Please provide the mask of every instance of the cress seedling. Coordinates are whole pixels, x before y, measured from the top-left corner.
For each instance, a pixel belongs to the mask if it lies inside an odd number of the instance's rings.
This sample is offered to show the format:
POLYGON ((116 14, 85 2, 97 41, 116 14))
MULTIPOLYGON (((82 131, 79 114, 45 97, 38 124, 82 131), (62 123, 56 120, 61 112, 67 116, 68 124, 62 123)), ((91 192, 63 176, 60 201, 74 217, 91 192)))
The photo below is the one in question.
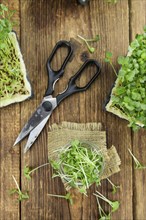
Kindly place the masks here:
POLYGON ((31 169, 30 167, 26 166, 24 168, 23 172, 25 177, 30 180, 31 178, 31 173, 32 173, 37 170, 41 168, 50 164, 51 163, 46 163, 44 164, 43 164, 35 168, 31 169))
POLYGON ((21 191, 19 186, 17 182, 15 177, 12 175, 12 177, 16 185, 17 189, 14 189, 10 190, 10 194, 15 194, 15 192, 18 196, 18 201, 22 201, 28 199, 29 199, 29 197, 28 192, 23 192, 21 191))
POLYGON ((100 38, 99 39, 99 35, 97 35, 92 39, 86 39, 83 37, 79 35, 77 35, 79 38, 85 42, 90 53, 94 53, 95 52, 95 48, 90 46, 89 43, 90 42, 98 42, 100 38))
POLYGON ((114 194, 118 191, 116 190, 120 188, 120 186, 117 186, 108 178, 107 177, 108 182, 112 185, 112 193, 114 194))
POLYGON ((98 207, 100 218, 99 220, 111 220, 111 213, 107 214, 105 212, 102 208, 98 198, 96 195, 96 199, 97 201, 98 207))
MULTIPOLYGON (((112 212, 115 212, 119 207, 120 203, 117 201, 111 201, 102 195, 100 192, 96 191, 97 192, 92 194, 96 196, 96 198, 97 202, 99 211, 100 219, 98 220, 111 220, 111 216, 112 212), (99 198, 103 200, 108 203, 111 207, 112 208, 110 213, 107 214, 102 208, 99 201, 99 198)), ((114 183, 113 185, 115 186, 114 183)))
POLYGON ((146 169, 146 166, 142 165, 139 161, 134 155, 129 148, 128 150, 133 159, 135 163, 135 169, 146 169))
POLYGON ((65 199, 69 201, 72 206, 73 202, 73 201, 70 193, 65 194, 67 195, 60 195, 50 194, 46 194, 53 197, 61 198, 65 199))
POLYGON ((105 58, 104 61, 110 64, 116 76, 118 75, 114 66, 112 62, 112 56, 113 56, 111 52, 106 52, 105 58))

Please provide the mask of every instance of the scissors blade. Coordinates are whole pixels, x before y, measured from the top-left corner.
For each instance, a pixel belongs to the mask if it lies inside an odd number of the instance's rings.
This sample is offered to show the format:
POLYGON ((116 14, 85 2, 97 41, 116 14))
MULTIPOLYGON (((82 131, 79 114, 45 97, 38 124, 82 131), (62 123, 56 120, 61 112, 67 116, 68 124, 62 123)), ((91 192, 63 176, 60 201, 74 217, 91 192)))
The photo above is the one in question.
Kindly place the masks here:
POLYGON ((24 153, 26 153, 31 147, 41 132, 47 122, 50 117, 51 114, 49 115, 39 124, 37 125, 39 126, 37 126, 31 131, 27 142, 24 149, 24 153))
POLYGON ((56 98, 51 97, 53 96, 47 96, 49 97, 44 97, 43 101, 42 102, 38 107, 34 113, 32 115, 21 131, 16 140, 13 146, 15 146, 17 144, 29 134, 35 127, 43 121, 46 117, 52 113, 53 109, 57 106, 56 99, 56 98), (51 111, 50 112, 46 111, 43 107, 43 103, 47 101, 50 101, 51 102, 53 107, 51 111))
POLYGON ((39 106, 28 121, 23 128, 17 138, 14 144, 14 146, 17 144, 29 134, 34 128, 35 127, 45 118, 48 113, 46 113, 46 110, 45 112, 42 106, 42 104, 39 105, 39 106))

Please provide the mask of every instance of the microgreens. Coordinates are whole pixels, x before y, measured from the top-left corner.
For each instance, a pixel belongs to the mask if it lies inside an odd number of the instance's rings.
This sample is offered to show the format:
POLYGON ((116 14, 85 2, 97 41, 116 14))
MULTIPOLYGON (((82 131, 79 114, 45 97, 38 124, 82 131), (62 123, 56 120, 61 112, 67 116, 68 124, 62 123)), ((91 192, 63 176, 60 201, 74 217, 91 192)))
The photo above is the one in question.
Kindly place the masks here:
POLYGON ((98 206, 98 207, 100 218, 99 220, 111 220, 111 214, 109 213, 110 214, 106 214, 104 210, 102 209, 101 205, 97 196, 96 197, 97 202, 98 206))
POLYGON ((21 68, 20 63, 20 61, 18 57, 17 50, 15 49, 15 45, 17 40, 15 35, 12 31, 12 30, 14 23, 12 20, 12 17, 15 12, 14 10, 10 10, 8 7, 3 4, 0 4, 0 97, 1 101, 11 98, 12 96, 17 94, 22 95, 27 95, 28 93, 24 86, 24 79, 21 68))
MULTIPOLYGON (((135 40, 131 43, 128 49, 128 53, 126 57, 121 56, 118 58, 118 62, 121 66, 115 86, 112 91, 111 98, 111 104, 110 108, 112 113, 112 109, 116 110, 122 114, 129 122, 129 126, 130 128, 131 126, 134 131, 140 129, 138 128, 142 127, 146 128, 146 90, 145 86, 146 82, 146 30, 144 27, 144 34, 136 35, 136 36, 135 40)), ((105 61, 111 63, 112 54, 107 52, 105 61)), ((114 71, 115 73, 115 68, 114 71)))
POLYGON ((51 163, 46 163, 44 164, 43 164, 35 168, 31 169, 30 167, 26 166, 24 168, 23 172, 25 177, 30 180, 31 178, 31 173, 32 173, 37 170, 41 168, 50 164, 51 163))
POLYGON ((111 201, 101 194, 100 192, 96 191, 97 192, 92 195, 94 195, 98 198, 102 199, 103 200, 108 203, 111 207, 112 208, 111 212, 115 212, 117 209, 118 211, 118 209, 120 205, 119 201, 111 201))
POLYGON ((99 39, 99 35, 97 35, 92 39, 86 39, 79 35, 76 35, 85 42, 90 53, 94 53, 95 52, 95 48, 90 46, 89 43, 90 42, 98 42, 100 38, 99 39))
POLYGON ((109 178, 107 178, 108 182, 112 185, 112 193, 115 194, 116 193, 118 188, 120 188, 120 186, 116 186, 109 178))
POLYGON ((146 166, 143 166, 133 154, 129 148, 128 150, 130 154, 134 160, 135 164, 135 169, 146 169, 146 166))
POLYGON ((117 73, 112 62, 112 56, 113 56, 111 52, 106 52, 105 61, 106 62, 110 64, 116 76, 117 76, 117 73))
POLYGON ((13 20, 11 20, 13 15, 15 12, 14 10, 10 10, 6 5, 2 4, 0 4, 0 48, 1 48, 4 46, 3 42, 7 37, 9 32, 10 33, 12 30, 12 28, 14 24, 15 23, 11 21, 13 20))
POLYGON ((117 3, 119 1, 117 0, 106 0, 106 2, 111 3, 117 3))
POLYGON ((47 195, 54 197, 61 198, 65 199, 69 201, 72 206, 73 202, 73 201, 70 193, 65 194, 67 195, 61 195, 49 194, 47 195))
POLYGON ((21 201, 28 199, 29 199, 29 197, 28 192, 25 192, 25 193, 21 191, 19 186, 17 182, 15 177, 13 175, 12 177, 16 185, 17 189, 14 189, 10 190, 10 194, 16 194, 14 193, 18 194, 18 200, 21 201))
POLYGON ((59 153, 58 160, 51 160, 50 162, 55 171, 55 175, 52 176, 54 177, 58 176, 71 187, 76 188, 82 193, 86 194, 86 190, 95 182, 98 186, 100 183, 100 177, 103 167, 103 158, 99 150, 93 149, 91 149, 89 144, 80 142, 78 140, 74 140, 69 145, 64 148, 60 149, 58 153, 59 153))

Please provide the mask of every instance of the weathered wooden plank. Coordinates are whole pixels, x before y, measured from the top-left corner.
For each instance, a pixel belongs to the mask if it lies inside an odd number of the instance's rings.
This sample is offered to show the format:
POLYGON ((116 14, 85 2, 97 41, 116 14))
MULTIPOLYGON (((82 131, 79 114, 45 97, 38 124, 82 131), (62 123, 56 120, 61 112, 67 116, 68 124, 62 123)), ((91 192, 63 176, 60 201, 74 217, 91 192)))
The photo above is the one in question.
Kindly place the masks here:
MULTIPOLYGON (((107 136, 108 146, 115 145, 120 156, 122 163, 121 168, 121 172, 115 175, 111 178, 114 183, 120 186, 120 190, 113 196, 111 192, 111 187, 105 180, 102 189, 103 194, 112 200, 120 200, 120 206, 119 210, 112 215, 112 219, 129 219, 133 219, 132 206, 132 165, 131 161, 128 156, 127 147, 131 145, 131 132, 129 128, 127 128, 127 121, 122 120, 110 113, 106 113, 106 123, 104 120, 104 124, 107 131, 107 136), (130 204, 127 207, 126 203, 130 204)), ((118 72, 119 68, 116 60, 119 55, 126 54, 129 43, 129 10, 128 1, 122 0, 115 5, 103 3, 103 6, 99 0, 100 4, 94 7, 99 10, 96 18, 96 11, 94 12, 93 17, 93 25, 92 29, 96 31, 97 23, 100 23, 100 32, 102 35, 101 43, 100 47, 102 52, 100 52, 102 60, 105 55, 105 51, 111 51, 113 54, 113 62, 118 72)), ((102 95, 102 103, 104 103, 116 78, 110 66, 104 64, 103 75, 104 79, 103 80, 100 88, 103 90, 102 95)), ((108 210, 107 206, 104 208, 108 210)))
MULTIPOLYGON (((14 104, 0 109, 0 219, 4 220, 6 219, 10 219, 14 220, 19 219, 20 215, 19 210, 20 212, 19 202, 17 201, 16 200, 15 196, 10 196, 9 191, 14 188, 16 188, 16 186, 14 182, 13 183, 12 175, 14 175, 18 182, 19 184, 20 176, 20 162, 19 164, 20 158, 20 154, 19 147, 13 148, 12 147, 14 143, 16 137, 19 131, 20 127, 20 105, 18 104, 14 104)), ((18 32, 17 33, 18 37, 20 36, 19 17, 19 0, 11 0, 13 1, 8 1, 8 3, 9 7, 15 9, 16 11, 14 18, 14 20, 18 22, 18 26, 13 29, 18 32)), ((2 3, 6 1, 0 1, 2 3)))
MULTIPOLYGON (((23 113, 21 119, 21 125, 23 125, 33 112, 40 102, 43 96, 47 85, 46 62, 53 47, 58 39, 57 38, 58 33, 59 35, 59 30, 54 31, 56 20, 57 22, 56 14, 58 6, 57 2, 51 1, 52 2, 44 1, 21 1, 21 20, 22 36, 21 40, 22 44, 22 47, 25 52, 26 63, 30 74, 30 78, 33 86, 34 94, 34 99, 29 101, 23 105, 22 105, 21 109, 23 113), (53 30, 54 32, 54 36, 52 36, 53 30)), ((21 206, 21 219, 30 219, 34 220, 41 219, 61 219, 66 215, 66 219, 70 219, 69 211, 67 202, 59 199, 49 197, 47 194, 49 193, 58 194, 65 194, 64 189, 61 183, 60 179, 52 179, 52 175, 50 167, 45 167, 40 170, 34 174, 32 179, 29 183, 22 175, 22 184, 23 188, 28 188, 30 195, 30 199, 25 204, 21 206)), ((30 166, 35 167, 48 161, 47 148, 47 135, 48 125, 42 133, 38 140, 30 151, 25 155, 22 154, 22 170, 25 164, 30 166)), ((63 116, 63 112, 62 107, 58 110, 57 110, 51 119, 51 122, 58 122, 63 116)), ((57 56, 56 65, 60 60, 60 53, 58 58, 57 56)), ((60 18, 59 23, 56 27, 60 27, 60 18)))
MULTIPOLYGON (((141 170, 134 170, 133 185, 133 203, 134 219, 137 220, 144 220, 146 217, 146 210, 145 208, 146 198, 145 194, 146 190, 146 172, 141 170)), ((130 24, 131 40, 133 40, 134 39, 136 34, 139 33, 143 33, 143 28, 146 23, 146 1, 133 1, 131 0, 131 2, 130 7, 131 5, 130 24)), ((146 131, 141 129, 140 131, 133 133, 132 137, 133 137, 132 141, 133 143, 133 149, 134 155, 138 158, 141 163, 146 164, 146 153, 145 149, 146 145, 146 131)))
MULTIPOLYGON (((21 127, 23 125, 40 102, 44 94, 44 91, 47 85, 47 78, 45 66, 47 58, 56 42, 61 39, 70 39, 70 37, 76 37, 78 33, 83 36, 88 37, 98 34, 102 37, 97 45, 97 49, 95 56, 99 61, 103 60, 106 50, 112 51, 114 55, 114 63, 117 55, 126 53, 129 42, 129 15, 128 0, 122 0, 116 5, 109 5, 100 0, 91 0, 89 6, 84 7, 76 5, 75 1, 49 1, 45 0, 39 1, 31 0, 33 1, 25 0, 21 2, 21 31, 22 35, 21 40, 22 44, 22 48, 25 54, 25 59, 34 91, 35 96, 33 100, 28 101, 21 105, 21 127)), ((122 161, 122 169, 120 174, 114 176, 112 180, 117 183, 121 182, 121 191, 113 198, 121 200, 121 206, 119 212, 112 217, 117 220, 121 215, 123 219, 132 219, 132 180, 131 161, 128 156, 126 146, 131 144, 131 131, 126 127, 127 123, 110 114, 103 111, 103 107, 111 87, 114 82, 115 78, 110 68, 103 64, 103 70, 101 75, 91 88, 85 93, 75 95, 69 98, 56 109, 51 118, 49 123, 60 122, 64 120, 68 121, 83 122, 101 121, 107 130, 108 136, 108 145, 114 144, 119 151, 122 161)), ((21 206, 22 213, 21 214, 22 219, 68 219, 98 219, 98 214, 96 200, 92 195, 94 187, 90 190, 88 199, 78 199, 82 202, 78 206, 68 207, 68 204, 60 199, 52 198, 47 197, 47 193, 51 193, 60 194, 65 192, 60 180, 51 180, 51 169, 46 167, 35 173, 32 179, 29 183, 22 176, 22 189, 28 188, 30 192, 30 199, 21 206)), ((30 152, 25 155, 22 154, 22 170, 25 164, 35 167, 47 161, 47 136, 48 124, 30 152)), ((57 85, 57 91, 62 90, 70 75, 66 70, 66 77, 61 79, 57 85)), ((107 183, 104 183, 102 190, 103 194, 108 195, 112 198, 108 191, 107 183)), ((60 52, 55 61, 57 68, 63 53, 60 52)))

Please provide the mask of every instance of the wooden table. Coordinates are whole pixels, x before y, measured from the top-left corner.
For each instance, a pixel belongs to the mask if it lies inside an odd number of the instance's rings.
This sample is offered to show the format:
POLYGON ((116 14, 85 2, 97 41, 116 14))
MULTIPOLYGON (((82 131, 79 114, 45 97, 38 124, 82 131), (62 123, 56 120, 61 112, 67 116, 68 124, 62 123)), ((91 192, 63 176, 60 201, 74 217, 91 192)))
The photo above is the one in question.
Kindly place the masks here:
MULTIPOLYGON (((129 43, 134 38, 136 33, 142 33, 144 24, 146 24, 146 0, 121 0, 116 4, 108 4, 101 0, 90 0, 90 4, 84 7, 76 4, 76 0, 9 0, 9 4, 14 6, 17 11, 16 17, 20 24, 16 29, 20 39, 21 48, 34 92, 34 98, 19 104, 11 105, 1 109, 1 114, 0 161, 0 220, 15 220, 19 219, 32 220, 79 220, 98 219, 98 211, 96 201, 92 194, 96 186, 91 187, 88 197, 79 196, 75 198, 76 202, 72 207, 65 200, 49 197, 47 193, 60 194, 66 193, 60 179, 51 179, 52 172, 51 167, 45 167, 34 173, 30 182, 24 178, 23 171, 25 165, 35 167, 48 161, 47 148, 48 141, 47 136, 49 125, 64 121, 83 122, 102 122, 104 128, 107 132, 107 138, 108 146, 115 145, 122 161, 121 172, 111 177, 112 181, 117 184, 120 184, 121 188, 115 196, 110 193, 111 186, 104 180, 100 191, 109 198, 119 200, 121 204, 119 210, 113 214, 113 220, 146 220, 146 171, 135 170, 131 158, 128 153, 127 148, 131 148, 136 156, 142 163, 146 164, 146 133, 143 129, 134 133, 127 126, 127 122, 111 114, 104 111, 103 107, 107 97, 115 80, 115 77, 109 65, 105 64, 103 60, 105 55, 105 51, 110 51, 114 54, 113 61, 118 71, 119 67, 116 62, 117 56, 126 54, 129 43), (20 130, 31 114, 41 101, 47 86, 46 61, 53 47, 58 40, 63 39, 67 40, 71 37, 77 38, 77 34, 87 37, 99 34, 101 39, 97 45, 95 56, 102 64, 102 72, 99 78, 87 92, 79 95, 77 94, 69 98, 56 109, 47 125, 31 150, 27 154, 23 155, 23 147, 26 140, 14 148, 12 146, 20 130), (22 191, 29 190, 30 199, 21 203, 17 201, 9 195, 9 190, 15 187, 12 177, 13 174, 21 187, 22 191), (73 108, 68 107, 73 105, 74 104, 73 108)), ((64 77, 57 85, 57 91, 63 90, 64 77)), ((62 56, 60 53, 55 60, 56 68, 59 64, 62 56)), ((102 205, 104 209, 108 210, 107 206, 103 203, 102 205)))

